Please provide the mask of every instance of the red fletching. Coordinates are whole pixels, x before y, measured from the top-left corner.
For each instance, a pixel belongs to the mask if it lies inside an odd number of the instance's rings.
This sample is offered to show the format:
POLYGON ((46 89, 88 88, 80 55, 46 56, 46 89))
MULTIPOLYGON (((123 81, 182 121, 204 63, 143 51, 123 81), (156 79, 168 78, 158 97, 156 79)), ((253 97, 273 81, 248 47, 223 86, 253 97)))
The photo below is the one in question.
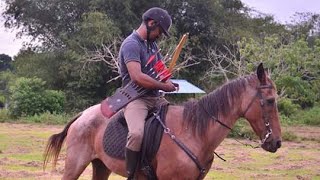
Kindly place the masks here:
POLYGON ((158 73, 160 73, 164 68, 165 70, 165 66, 164 63, 160 60, 158 61, 157 61, 153 68, 154 68, 154 70, 158 73))
POLYGON ((171 76, 172 74, 168 71, 170 70, 166 69, 159 74, 160 76, 160 81, 164 82, 168 80, 171 76))
POLYGON ((151 63, 154 59, 157 59, 155 58, 157 54, 158 53, 159 53, 161 49, 159 49, 159 50, 149 57, 149 58, 145 66, 145 67, 151 63))
POLYGON ((152 55, 151 55, 148 60, 145 66, 149 65, 155 58, 156 54, 152 55))

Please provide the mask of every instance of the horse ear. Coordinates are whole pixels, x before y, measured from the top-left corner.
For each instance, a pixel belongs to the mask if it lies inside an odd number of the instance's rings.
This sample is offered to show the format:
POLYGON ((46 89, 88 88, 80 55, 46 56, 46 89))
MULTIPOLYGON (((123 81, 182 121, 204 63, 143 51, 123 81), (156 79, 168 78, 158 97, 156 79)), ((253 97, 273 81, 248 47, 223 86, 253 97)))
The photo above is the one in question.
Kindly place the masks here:
POLYGON ((263 66, 263 63, 260 63, 257 69, 257 76, 259 80, 262 85, 265 85, 267 81, 267 76, 263 66))

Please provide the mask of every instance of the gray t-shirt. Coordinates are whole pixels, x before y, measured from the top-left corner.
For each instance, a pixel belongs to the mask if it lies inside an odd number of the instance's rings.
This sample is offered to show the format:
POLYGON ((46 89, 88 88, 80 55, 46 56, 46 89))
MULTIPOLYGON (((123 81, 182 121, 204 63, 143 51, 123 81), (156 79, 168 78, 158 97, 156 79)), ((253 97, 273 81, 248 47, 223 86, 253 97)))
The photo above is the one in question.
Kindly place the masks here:
MULTIPOLYGON (((126 38, 121 45, 119 55, 120 74, 122 79, 122 87, 126 86, 131 80, 126 64, 127 63, 133 61, 139 62, 141 64, 141 68, 142 72, 147 74, 147 73, 149 69, 144 67, 146 64, 150 57, 151 56, 155 54, 158 50, 157 44, 155 42, 151 43, 149 51, 147 49, 147 41, 142 39, 135 30, 133 33, 126 38)), ((162 57, 160 53, 157 53, 156 57, 148 67, 153 67, 153 66, 157 61, 161 60, 162 57)), ((150 96, 158 96, 160 95, 159 90, 151 90, 145 95, 150 96)))

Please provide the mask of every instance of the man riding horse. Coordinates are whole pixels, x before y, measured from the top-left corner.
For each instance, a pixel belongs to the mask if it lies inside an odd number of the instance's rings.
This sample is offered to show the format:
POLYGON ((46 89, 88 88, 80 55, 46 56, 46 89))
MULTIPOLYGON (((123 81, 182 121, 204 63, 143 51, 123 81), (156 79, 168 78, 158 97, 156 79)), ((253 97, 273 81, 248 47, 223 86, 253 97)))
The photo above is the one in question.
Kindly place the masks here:
POLYGON ((156 75, 157 80, 153 79, 154 75, 151 71, 163 73, 170 70, 171 64, 166 70, 160 70, 163 65, 161 56, 155 42, 163 33, 167 36, 171 23, 171 18, 165 10, 158 8, 152 8, 145 12, 140 27, 124 40, 121 47, 119 61, 123 87, 118 89, 117 93, 98 104, 91 106, 70 120, 62 131, 50 137, 44 153, 44 168, 52 158, 53 168, 56 167, 60 151, 64 142, 66 143, 65 165, 62 180, 77 179, 89 164, 92 164, 92 180, 108 179, 112 172, 128 178, 149 179, 149 174, 144 171, 146 167, 153 170, 153 177, 160 180, 175 179, 203 179, 209 171, 213 162, 214 152, 233 127, 239 118, 245 118, 261 141, 261 146, 264 150, 275 153, 281 146, 281 129, 277 107, 277 88, 261 62, 255 73, 238 78, 228 82, 198 100, 191 100, 182 105, 170 105, 164 113, 166 118, 155 118, 160 121, 148 120, 147 125, 151 122, 160 122, 164 134, 158 136, 162 138, 154 154, 146 160, 153 162, 136 172, 140 151, 144 152, 141 146, 142 137, 144 133, 145 119, 150 108, 158 104, 167 103, 165 99, 160 95, 159 90, 168 91, 174 91, 177 87, 170 81, 165 81, 169 76, 156 75), (122 133, 123 122, 118 119, 122 118, 123 112, 115 114, 122 106, 129 130, 126 143, 126 134, 122 133), (112 154, 115 148, 117 152, 125 149, 125 153, 121 152, 119 157, 112 154), (120 132, 119 141, 115 139, 115 132, 120 132), (129 96, 129 92, 133 94, 137 96, 129 96), (132 87, 136 92, 127 87, 132 87), (108 142, 117 141, 113 144, 108 142))
POLYGON ((122 43, 119 54, 120 73, 122 80, 122 87, 125 87, 130 81, 144 88, 149 90, 146 94, 132 101, 125 106, 123 110, 128 127, 129 132, 128 134, 125 154, 128 179, 133 179, 134 175, 140 155, 141 146, 143 137, 145 120, 149 110, 156 106, 167 102, 158 90, 161 90, 168 92, 175 91, 177 86, 170 81, 170 80, 163 82, 154 79, 147 74, 148 70, 144 68, 151 56, 156 59, 150 63, 155 63, 162 60, 162 56, 159 51, 156 41, 163 34, 168 37, 169 35, 169 30, 172 23, 172 20, 167 11, 157 7, 153 7, 145 12, 142 17, 142 22, 139 28, 133 31, 122 43))

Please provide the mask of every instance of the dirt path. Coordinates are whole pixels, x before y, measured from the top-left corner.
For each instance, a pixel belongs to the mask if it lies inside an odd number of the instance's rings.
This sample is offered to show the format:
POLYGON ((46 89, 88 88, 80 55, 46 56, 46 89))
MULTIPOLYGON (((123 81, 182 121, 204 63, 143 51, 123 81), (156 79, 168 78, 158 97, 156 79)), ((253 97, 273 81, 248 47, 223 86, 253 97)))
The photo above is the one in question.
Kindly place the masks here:
MULTIPOLYGON (((216 152, 228 161, 225 162, 216 157, 210 171, 205 179, 292 179, 320 179, 320 127, 291 127, 289 128, 283 128, 283 131, 288 131, 293 133, 298 136, 300 140, 296 142, 283 142, 282 146, 277 153, 272 154, 264 151, 260 148, 254 149, 242 145, 232 139, 227 139, 217 148, 216 152)), ((50 171, 51 166, 44 172, 42 169, 42 154, 47 140, 50 135, 61 131, 64 126, 29 125, 31 124, 16 124, 0 123, 0 180, 29 179, 54 179, 61 179, 63 169, 65 153, 64 148, 61 154, 55 171, 50 171)), ((79 179, 91 179, 91 166, 89 166, 79 179)), ((110 179, 118 180, 125 179, 113 174, 110 179)))

